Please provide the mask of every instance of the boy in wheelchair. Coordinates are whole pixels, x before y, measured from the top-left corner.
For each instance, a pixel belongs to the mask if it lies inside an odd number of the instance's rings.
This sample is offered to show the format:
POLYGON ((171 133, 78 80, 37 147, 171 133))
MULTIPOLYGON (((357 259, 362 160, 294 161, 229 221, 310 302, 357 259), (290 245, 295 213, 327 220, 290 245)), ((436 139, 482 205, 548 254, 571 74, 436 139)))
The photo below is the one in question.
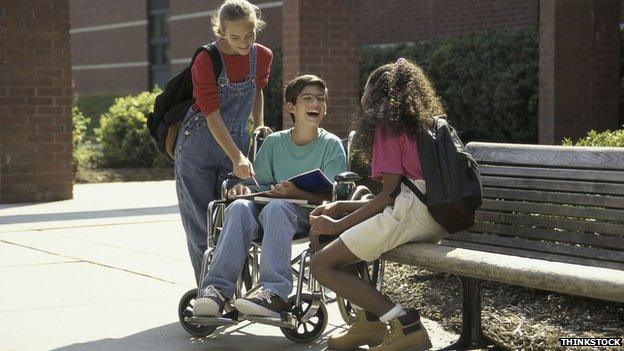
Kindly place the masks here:
MULTIPOLYGON (((199 298, 195 301, 193 315, 200 317, 220 317, 226 303, 234 297, 237 283, 253 240, 258 239, 262 230, 262 256, 260 264, 260 287, 250 295, 236 300, 233 304, 239 312, 246 315, 277 318, 290 307, 287 302, 293 286, 293 274, 291 264, 291 242, 294 234, 309 231, 309 210, 284 200, 273 201, 262 207, 248 200, 240 199, 231 203, 225 211, 224 223, 208 270, 204 277, 199 298)), ((260 148, 254 162, 255 176, 262 190, 269 190, 272 197, 304 199, 316 204, 331 199, 331 192, 318 194, 303 191, 287 180, 293 176, 317 168, 321 169, 329 179, 346 170, 346 156, 339 138, 319 127, 326 113, 328 92, 325 81, 315 75, 304 75, 295 78, 289 82, 285 90, 285 105, 294 123, 294 128, 270 134, 260 148)), ((243 195, 251 192, 248 181, 229 190, 228 195, 243 195)))

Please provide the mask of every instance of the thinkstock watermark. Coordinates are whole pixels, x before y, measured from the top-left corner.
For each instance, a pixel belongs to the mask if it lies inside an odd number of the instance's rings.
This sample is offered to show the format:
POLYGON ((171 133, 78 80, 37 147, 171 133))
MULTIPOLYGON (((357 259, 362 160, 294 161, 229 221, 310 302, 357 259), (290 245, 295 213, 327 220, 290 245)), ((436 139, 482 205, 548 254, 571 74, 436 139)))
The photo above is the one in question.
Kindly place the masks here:
POLYGON ((623 346, 623 338, 586 338, 564 337, 559 338, 560 346, 564 347, 569 346, 595 346, 610 347, 623 346))

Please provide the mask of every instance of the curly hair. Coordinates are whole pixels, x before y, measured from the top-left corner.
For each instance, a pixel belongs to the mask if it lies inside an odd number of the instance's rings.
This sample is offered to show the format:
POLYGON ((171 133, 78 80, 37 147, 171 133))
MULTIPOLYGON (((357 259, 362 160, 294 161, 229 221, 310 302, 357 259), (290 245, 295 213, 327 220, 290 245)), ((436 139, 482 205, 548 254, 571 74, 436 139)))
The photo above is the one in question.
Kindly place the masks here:
POLYGON ((386 64, 374 70, 369 76, 362 101, 363 107, 363 113, 354 122, 354 128, 357 132, 357 147, 364 153, 363 157, 371 157, 375 129, 381 125, 383 132, 398 135, 404 132, 413 137, 417 136, 420 129, 431 125, 434 117, 444 114, 444 109, 440 100, 422 69, 416 64, 408 60, 401 58, 394 64, 386 64))

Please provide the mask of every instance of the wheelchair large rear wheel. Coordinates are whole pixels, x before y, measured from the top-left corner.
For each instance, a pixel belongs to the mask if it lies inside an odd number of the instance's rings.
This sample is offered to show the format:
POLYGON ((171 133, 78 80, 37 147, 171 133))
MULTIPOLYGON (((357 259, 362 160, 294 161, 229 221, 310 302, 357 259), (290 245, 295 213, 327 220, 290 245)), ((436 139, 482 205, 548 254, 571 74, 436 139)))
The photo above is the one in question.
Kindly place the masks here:
MULTIPOLYGON (((283 334, 289 339, 298 343, 311 343, 319 339, 324 332, 328 322, 328 315, 327 310, 323 302, 321 301, 318 309, 314 315, 307 321, 305 323, 301 321, 301 318, 308 312, 311 307, 313 302, 313 298, 311 294, 301 294, 301 307, 293 306, 293 314, 297 321, 296 327, 291 329, 282 327, 280 328, 283 334)), ((289 297, 289 304, 294 305, 296 296, 289 297)))
POLYGON ((178 310, 179 321, 184 329, 190 334, 196 337, 204 337, 212 334, 217 327, 215 326, 206 326, 189 323, 184 320, 185 317, 191 317, 193 313, 193 308, 197 294, 197 289, 192 289, 183 295, 179 303, 178 310))

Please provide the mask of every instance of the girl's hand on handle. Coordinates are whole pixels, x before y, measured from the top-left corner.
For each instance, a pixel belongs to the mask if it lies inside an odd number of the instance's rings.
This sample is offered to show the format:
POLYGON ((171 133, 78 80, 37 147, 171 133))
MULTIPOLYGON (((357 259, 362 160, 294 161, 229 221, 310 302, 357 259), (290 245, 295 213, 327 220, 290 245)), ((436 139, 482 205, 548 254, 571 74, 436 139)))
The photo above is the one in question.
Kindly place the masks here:
POLYGON ((238 159, 233 161, 233 172, 238 178, 243 179, 247 179, 255 175, 252 164, 246 156, 240 154, 238 159))
POLYGON ((258 126, 254 131, 254 133, 258 132, 262 138, 264 138, 270 134, 273 133, 272 129, 266 126, 258 126))

